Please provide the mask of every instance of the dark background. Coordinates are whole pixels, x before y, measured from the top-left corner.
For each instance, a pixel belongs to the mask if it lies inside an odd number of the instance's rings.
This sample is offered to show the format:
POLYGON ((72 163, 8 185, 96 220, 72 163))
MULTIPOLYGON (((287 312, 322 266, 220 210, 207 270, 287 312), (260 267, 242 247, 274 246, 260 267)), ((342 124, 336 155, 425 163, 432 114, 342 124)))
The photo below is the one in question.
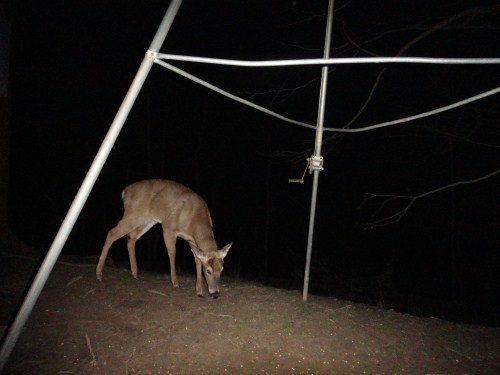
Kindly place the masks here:
MULTIPOLYGON (((499 281, 500 224, 498 175, 474 184, 462 185, 420 198, 396 224, 372 228, 367 223, 390 216, 409 202, 397 200, 380 208, 364 202, 367 193, 418 195, 454 182, 478 178, 499 168, 500 133, 499 122, 500 104, 496 95, 439 115, 383 129, 335 137, 324 144, 325 170, 321 173, 309 292, 377 304, 402 311, 482 324, 500 324, 499 281)), ((210 207, 219 246, 234 242, 225 264, 226 274, 288 288, 302 289, 309 217, 312 177, 308 174, 304 184, 288 184, 288 179, 301 177, 314 144, 315 132, 279 120, 228 99, 155 65, 148 77, 142 91, 66 245, 63 253, 85 255, 99 254, 106 234, 122 216, 121 190, 129 183, 146 178, 164 178, 182 182, 204 197, 210 207)), ((12 24, 9 94, 11 101, 11 127, 8 218, 13 235, 41 249, 48 249, 112 121, 167 8, 169 1, 19 1, 5 8, 12 24)), ((450 21, 407 48, 403 56, 450 57, 500 57, 500 11, 496 1, 471 3, 464 1, 350 1, 336 1, 331 57, 395 56, 403 46, 446 20, 450 21)), ((184 1, 161 51, 167 53, 248 60, 315 58, 323 56, 327 1, 184 1)), ((325 127, 343 127, 356 115, 369 95, 380 71, 387 67, 368 107, 351 127, 359 127, 410 116, 449 104, 500 86, 499 65, 362 65, 330 66, 325 127)), ((172 62, 179 67, 226 90, 293 119, 316 124, 321 67, 241 68, 172 62)), ((158 227, 138 242, 139 267, 166 273, 169 264, 158 227)), ((193 273, 194 263, 185 243, 178 241, 178 269, 193 273)), ((112 246, 111 257, 126 262, 125 239, 112 246)))

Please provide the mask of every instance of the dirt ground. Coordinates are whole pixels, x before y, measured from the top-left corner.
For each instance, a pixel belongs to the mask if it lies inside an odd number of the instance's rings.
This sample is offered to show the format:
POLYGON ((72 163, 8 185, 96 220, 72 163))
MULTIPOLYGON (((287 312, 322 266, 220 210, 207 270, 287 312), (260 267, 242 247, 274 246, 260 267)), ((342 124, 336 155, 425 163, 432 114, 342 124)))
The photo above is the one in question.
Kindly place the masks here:
MULTIPOLYGON (((105 267, 103 283, 95 280, 94 264, 82 264, 82 260, 63 258, 56 266, 6 366, 4 374, 316 374, 500 374, 500 329, 471 325, 460 325, 433 318, 421 318, 328 297, 310 296, 308 302, 304 303, 299 292, 272 288, 223 276, 220 299, 196 297, 194 275, 179 275, 180 288, 175 289, 170 285, 169 275, 140 272, 140 280, 133 279, 128 270, 116 267, 105 267)), ((36 263, 31 257, 8 256, 4 253, 0 258, 0 325, 4 328, 36 263)))

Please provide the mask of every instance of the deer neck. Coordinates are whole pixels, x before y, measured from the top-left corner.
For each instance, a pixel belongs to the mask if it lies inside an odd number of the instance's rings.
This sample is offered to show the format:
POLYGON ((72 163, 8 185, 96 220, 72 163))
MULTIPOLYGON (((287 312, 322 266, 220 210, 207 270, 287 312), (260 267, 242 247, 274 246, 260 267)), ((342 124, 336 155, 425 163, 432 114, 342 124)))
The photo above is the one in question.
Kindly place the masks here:
POLYGON ((196 246, 203 252, 212 252, 218 250, 216 241, 215 240, 212 228, 208 226, 202 226, 198 227, 195 233, 194 237, 196 246))

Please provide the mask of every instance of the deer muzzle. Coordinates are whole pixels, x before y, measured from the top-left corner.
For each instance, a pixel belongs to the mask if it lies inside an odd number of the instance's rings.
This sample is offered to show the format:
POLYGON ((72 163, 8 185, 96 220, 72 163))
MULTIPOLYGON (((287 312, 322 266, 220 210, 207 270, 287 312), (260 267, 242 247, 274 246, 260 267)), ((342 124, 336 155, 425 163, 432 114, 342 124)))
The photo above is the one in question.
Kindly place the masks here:
POLYGON ((213 299, 217 299, 219 296, 219 291, 217 291, 213 293, 209 293, 210 295, 213 299))

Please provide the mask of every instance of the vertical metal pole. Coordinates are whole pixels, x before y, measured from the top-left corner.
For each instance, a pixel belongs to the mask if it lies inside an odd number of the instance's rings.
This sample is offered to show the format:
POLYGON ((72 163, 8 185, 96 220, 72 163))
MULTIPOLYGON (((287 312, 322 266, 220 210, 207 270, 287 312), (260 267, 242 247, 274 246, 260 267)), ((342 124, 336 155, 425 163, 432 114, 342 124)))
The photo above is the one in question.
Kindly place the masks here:
POLYGON ((15 318, 4 337, 0 351, 0 374, 3 369, 36 302, 76 221, 113 146, 133 105, 154 62, 154 53, 158 52, 168 32, 182 1, 183 0, 172 0, 160 26, 157 31, 149 50, 141 64, 132 84, 127 93, 93 162, 51 246, 15 318))
MULTIPOLYGON (((311 163, 313 171, 313 181, 310 216, 309 229, 307 245, 306 261, 304 281, 303 292, 303 301, 307 301, 308 293, 310 268, 313 237, 318 185, 319 179, 319 175, 321 168, 314 168, 314 164, 311 163)), ((324 66, 322 69, 322 74, 320 92, 318 115, 314 156, 321 156, 321 150, 323 134, 323 130, 325 105, 328 77, 328 67, 324 66)), ((330 54, 331 35, 333 15, 334 0, 329 0, 328 14, 323 58, 329 58, 330 54)))

